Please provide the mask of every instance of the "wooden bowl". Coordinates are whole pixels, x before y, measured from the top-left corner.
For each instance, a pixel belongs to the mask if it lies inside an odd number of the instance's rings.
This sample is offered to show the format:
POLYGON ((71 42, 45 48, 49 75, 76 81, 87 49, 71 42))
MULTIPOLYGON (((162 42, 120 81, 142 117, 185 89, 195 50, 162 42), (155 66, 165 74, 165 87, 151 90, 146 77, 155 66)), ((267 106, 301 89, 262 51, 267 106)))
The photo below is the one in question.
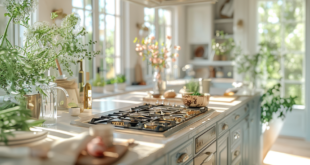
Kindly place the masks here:
POLYGON ((182 100, 185 106, 192 107, 205 107, 209 104, 210 96, 209 94, 205 94, 203 95, 198 96, 188 95, 182 95, 182 100))

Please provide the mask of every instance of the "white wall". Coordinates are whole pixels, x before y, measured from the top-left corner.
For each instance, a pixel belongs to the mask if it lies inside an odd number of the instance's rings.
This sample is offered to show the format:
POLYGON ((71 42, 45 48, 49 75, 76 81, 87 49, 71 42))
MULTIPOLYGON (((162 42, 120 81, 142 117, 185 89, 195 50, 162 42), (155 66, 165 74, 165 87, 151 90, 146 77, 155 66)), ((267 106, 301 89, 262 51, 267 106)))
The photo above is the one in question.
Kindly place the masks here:
POLYGON ((72 7, 71 0, 39 0, 39 7, 37 13, 38 11, 38 21, 46 21, 52 23, 52 20, 50 19, 52 11, 55 9, 59 9, 62 8, 64 13, 69 14, 73 13, 72 12, 72 7))

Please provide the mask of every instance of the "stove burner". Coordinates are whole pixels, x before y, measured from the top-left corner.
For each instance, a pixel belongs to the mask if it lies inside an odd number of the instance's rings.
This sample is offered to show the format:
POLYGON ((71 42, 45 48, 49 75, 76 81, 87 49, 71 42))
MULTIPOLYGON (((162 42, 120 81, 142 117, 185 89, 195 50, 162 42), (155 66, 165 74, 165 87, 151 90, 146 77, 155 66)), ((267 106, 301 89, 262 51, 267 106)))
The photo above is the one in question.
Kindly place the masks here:
POLYGON ((154 105, 147 104, 131 108, 127 111, 121 111, 115 112, 106 116, 102 116, 97 118, 93 118, 87 123, 92 124, 112 124, 116 127, 120 127, 122 128, 143 130, 159 132, 163 132, 198 115, 199 115, 208 111, 208 107, 198 108, 191 108, 189 109, 182 107, 174 105, 173 106, 167 105, 154 105))

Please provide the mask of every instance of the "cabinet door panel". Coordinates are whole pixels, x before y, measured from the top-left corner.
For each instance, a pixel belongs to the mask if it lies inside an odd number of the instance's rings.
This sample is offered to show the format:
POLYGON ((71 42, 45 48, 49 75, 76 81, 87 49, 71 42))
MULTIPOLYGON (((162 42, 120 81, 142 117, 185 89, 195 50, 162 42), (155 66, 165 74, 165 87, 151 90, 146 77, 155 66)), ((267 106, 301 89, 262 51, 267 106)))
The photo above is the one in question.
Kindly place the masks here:
POLYGON ((228 160, 228 155, 229 147, 228 149, 229 143, 229 133, 227 133, 221 137, 218 141, 217 154, 218 155, 217 158, 217 165, 229 165, 228 162, 229 158, 228 160))

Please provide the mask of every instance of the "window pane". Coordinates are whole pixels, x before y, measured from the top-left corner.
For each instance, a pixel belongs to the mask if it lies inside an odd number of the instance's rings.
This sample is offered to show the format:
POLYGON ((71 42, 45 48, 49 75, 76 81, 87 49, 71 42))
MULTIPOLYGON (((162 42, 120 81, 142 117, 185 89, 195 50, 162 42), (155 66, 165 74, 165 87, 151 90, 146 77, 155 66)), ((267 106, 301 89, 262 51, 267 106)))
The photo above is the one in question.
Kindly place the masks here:
POLYGON ((85 9, 90 10, 92 9, 92 0, 85 0, 85 6, 86 4, 85 9))
POLYGON ((106 63, 106 78, 109 79, 113 78, 115 77, 115 73, 114 69, 113 65, 114 67, 114 58, 109 56, 108 55, 105 59, 106 63))
POLYGON ((157 27, 159 28, 159 33, 158 37, 159 35, 158 41, 160 44, 161 46, 161 42, 162 44, 165 40, 165 26, 161 26, 157 27))
POLYGON ((281 15, 280 17, 281 11, 281 7, 283 3, 283 1, 281 0, 278 1, 260 2, 258 4, 259 7, 258 8, 259 22, 263 22, 278 23, 280 21, 281 15))
POLYGON ((116 17, 107 15, 106 18, 107 22, 106 20, 106 51, 105 51, 107 56, 110 55, 114 55, 114 49, 115 33, 115 18, 116 17))
POLYGON ((121 74, 121 58, 117 57, 115 60, 115 61, 116 75, 121 74))
POLYGON ((74 7, 83 8, 84 4, 83 0, 72 0, 72 6, 74 7))
POLYGON ((293 96, 297 96, 296 103, 298 105, 304 105, 304 95, 302 91, 303 91, 302 86, 301 84, 285 84, 285 97, 293 96))
POLYGON ((285 20, 290 21, 304 21, 305 19, 305 0, 292 0, 288 1, 285 1, 284 9, 284 16, 283 16, 285 20))
POLYGON ((305 24, 285 24, 285 37, 286 35, 285 42, 285 46, 287 50, 298 51, 304 51, 305 49, 305 24))
POLYGON ((279 48, 281 45, 281 26, 277 24, 264 24, 260 23, 258 26, 259 37, 259 41, 262 42, 268 42, 272 41, 278 45, 279 48))
POLYGON ((99 49, 101 52, 102 55, 104 51, 104 47, 105 33, 105 25, 104 16, 105 15, 101 14, 99 16, 99 41, 100 39, 99 44, 99 49))
POLYGON ((105 11, 104 8, 105 4, 104 0, 99 0, 99 12, 104 12, 105 11))
POLYGON ((115 14, 115 0, 106 0, 106 12, 109 14, 115 14))
POLYGON ((78 14, 81 20, 80 22, 80 26, 84 27, 84 14, 83 10, 78 9, 74 9, 73 7, 73 13, 74 13, 78 14))
POLYGON ((303 58, 304 60, 303 54, 290 54, 285 56, 285 79, 290 80, 302 80, 303 78, 303 58))
POLYGON ((164 15, 165 11, 166 10, 160 9, 158 11, 159 23, 160 25, 164 25, 165 23, 165 13, 164 15))
POLYGON ((153 8, 144 8, 144 21, 148 22, 152 22, 153 24, 155 17, 155 9, 153 8))
MULTIPOLYGON (((93 40, 93 30, 92 17, 92 13, 88 11, 85 11, 85 18, 86 16, 85 21, 85 28, 88 33, 87 36, 86 41, 93 40)), ((89 46, 89 50, 93 50, 93 47, 91 46, 94 46, 90 44, 89 46)))

